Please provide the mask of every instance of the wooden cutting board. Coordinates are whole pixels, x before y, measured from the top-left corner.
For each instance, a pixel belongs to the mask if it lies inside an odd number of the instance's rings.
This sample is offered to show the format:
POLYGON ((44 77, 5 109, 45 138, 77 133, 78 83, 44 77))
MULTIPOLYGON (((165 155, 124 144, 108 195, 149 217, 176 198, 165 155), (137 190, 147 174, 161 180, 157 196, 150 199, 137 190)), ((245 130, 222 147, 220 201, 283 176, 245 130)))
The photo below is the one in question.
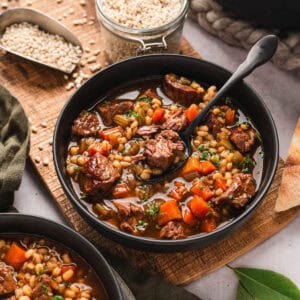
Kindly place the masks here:
MULTIPOLYGON (((67 81, 61 73, 30 63, 8 54, 0 55, 0 83, 10 90, 13 95, 19 99, 37 132, 31 135, 30 157, 33 163, 53 198, 71 226, 101 247, 127 259, 132 265, 144 267, 151 271, 159 273, 173 284, 185 284, 228 263, 256 246, 283 228, 294 219, 298 210, 294 209, 278 214, 274 213, 274 205, 283 170, 283 162, 280 161, 276 177, 268 194, 252 219, 229 237, 215 244, 203 249, 182 253, 164 254, 144 252, 126 248, 103 237, 85 222, 73 208, 64 193, 56 176, 52 159, 52 151, 50 143, 52 139, 54 125, 61 108, 75 90, 66 91, 67 81), (49 159, 49 166, 44 166, 42 161, 49 159), (41 162, 36 163, 38 157, 41 162)), ((94 1, 86 1, 86 6, 80 6, 79 1, 69 0, 63 0, 59 5, 56 1, 38 0, 11 0, 8 7, 26 6, 28 2, 32 3, 30 7, 39 9, 53 17, 60 18, 80 39, 84 48, 88 47, 94 50, 101 48, 101 35, 98 24, 91 21, 95 18, 94 1), (86 16, 91 22, 82 26, 73 26, 73 20, 86 16), (70 8, 74 8, 74 13, 70 14, 70 8), (91 45, 92 40, 96 41, 96 45, 91 45)), ((184 38, 182 44, 182 54, 200 57, 184 38)), ((102 52, 97 58, 105 67, 105 56, 102 52)), ((83 71, 91 76, 86 66, 83 71)))

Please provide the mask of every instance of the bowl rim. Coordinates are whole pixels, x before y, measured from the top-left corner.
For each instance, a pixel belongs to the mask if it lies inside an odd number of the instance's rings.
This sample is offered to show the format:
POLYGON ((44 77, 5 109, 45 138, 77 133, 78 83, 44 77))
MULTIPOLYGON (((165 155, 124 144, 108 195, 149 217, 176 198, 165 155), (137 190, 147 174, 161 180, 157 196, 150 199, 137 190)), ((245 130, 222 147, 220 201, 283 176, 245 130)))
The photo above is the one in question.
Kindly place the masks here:
POLYGON ((182 250, 182 248, 197 243, 201 244, 201 240, 206 240, 225 232, 230 229, 234 229, 236 225, 249 216, 259 205, 267 193, 270 187, 276 172, 279 158, 279 143, 277 130, 271 113, 262 99, 253 88, 243 81, 241 83, 244 87, 251 91, 261 104, 264 109, 275 138, 274 145, 274 155, 275 159, 270 170, 270 175, 259 194, 256 194, 247 208, 242 213, 226 224, 209 233, 201 233, 187 237, 183 239, 173 240, 163 240, 146 237, 136 236, 122 231, 102 221, 96 217, 84 207, 80 200, 73 196, 63 177, 63 173, 59 165, 59 158, 56 151, 57 147, 58 135, 59 128, 63 118, 65 110, 72 105, 77 93, 92 82, 97 80, 98 75, 124 64, 129 64, 133 61, 137 60, 141 61, 149 59, 153 57, 170 58, 194 61, 195 62, 215 68, 229 76, 232 74, 229 70, 211 62, 193 57, 179 54, 151 54, 132 58, 113 64, 102 70, 97 73, 85 82, 80 88, 76 90, 63 107, 57 119, 53 136, 53 149, 52 147, 55 168, 57 175, 65 193, 75 207, 88 221, 92 221, 97 227, 102 229, 101 232, 110 238, 122 244, 124 239, 129 243, 131 247, 148 251, 155 251, 164 248, 164 252, 169 252, 182 250), (141 246, 134 246, 137 242, 141 246), (176 246, 180 248, 176 250, 176 246))
MULTIPOLYGON (((41 231, 43 226, 49 226, 57 228, 61 231, 72 236, 84 244, 94 252, 98 259, 100 259, 103 266, 101 273, 100 273, 88 263, 86 258, 81 254, 80 254, 70 246, 66 245, 64 242, 58 241, 53 237, 48 236, 47 234, 33 233, 28 233, 24 227, 20 227, 20 229, 9 232, 3 232, 0 225, 0 235, 19 234, 24 234, 40 236, 58 243, 72 250, 84 260, 94 271, 99 277, 101 281, 101 275, 104 271, 113 285, 115 290, 117 294, 118 299, 122 300, 124 298, 121 292, 121 289, 118 283, 115 275, 112 268, 99 250, 86 238, 68 226, 64 225, 43 217, 29 214, 23 214, 12 212, 6 213, 0 213, 0 222, 13 222, 17 218, 22 220, 22 223, 27 224, 34 221, 40 225, 41 231)), ((107 293, 108 288, 107 288, 102 281, 104 287, 107 293)))

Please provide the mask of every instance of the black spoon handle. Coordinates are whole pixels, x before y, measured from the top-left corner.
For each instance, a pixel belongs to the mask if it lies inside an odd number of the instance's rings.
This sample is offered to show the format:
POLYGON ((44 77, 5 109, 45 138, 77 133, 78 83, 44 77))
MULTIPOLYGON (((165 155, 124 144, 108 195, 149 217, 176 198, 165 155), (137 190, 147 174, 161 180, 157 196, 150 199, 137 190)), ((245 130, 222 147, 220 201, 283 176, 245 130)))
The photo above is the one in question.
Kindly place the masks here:
POLYGON ((221 97, 223 97, 234 84, 244 78, 248 75, 257 67, 263 64, 272 58, 276 51, 278 43, 278 38, 274 35, 267 35, 261 39, 253 46, 248 54, 246 59, 237 69, 217 93, 215 96, 196 117, 182 134, 185 138, 189 138, 193 134, 194 130, 198 125, 204 118, 209 110, 214 106, 221 97))

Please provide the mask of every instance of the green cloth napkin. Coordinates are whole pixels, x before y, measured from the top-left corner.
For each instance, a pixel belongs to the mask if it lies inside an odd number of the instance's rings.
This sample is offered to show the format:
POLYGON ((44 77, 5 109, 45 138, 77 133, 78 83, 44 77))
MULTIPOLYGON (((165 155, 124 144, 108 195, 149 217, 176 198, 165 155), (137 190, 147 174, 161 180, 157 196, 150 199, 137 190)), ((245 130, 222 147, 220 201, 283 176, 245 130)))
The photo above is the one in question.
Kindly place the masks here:
POLYGON ((22 107, 18 101, 4 88, 0 86, 0 211, 8 209, 13 203, 14 192, 19 188, 21 181, 29 148, 29 137, 28 120, 22 107))
MULTIPOLYGON (((0 211, 6 210, 13 202, 13 192, 18 189, 21 182, 22 175, 25 167, 25 162, 28 154, 29 144, 29 139, 28 120, 19 102, 5 89, 0 84, 0 211)), ((195 300, 199 298, 179 287, 173 286, 160 277, 148 273, 140 270, 131 268, 124 260, 106 253, 106 257, 114 269, 121 275, 122 279, 116 276, 124 294, 124 299, 131 300, 135 298, 138 300, 175 300, 179 299, 190 300, 195 300)))

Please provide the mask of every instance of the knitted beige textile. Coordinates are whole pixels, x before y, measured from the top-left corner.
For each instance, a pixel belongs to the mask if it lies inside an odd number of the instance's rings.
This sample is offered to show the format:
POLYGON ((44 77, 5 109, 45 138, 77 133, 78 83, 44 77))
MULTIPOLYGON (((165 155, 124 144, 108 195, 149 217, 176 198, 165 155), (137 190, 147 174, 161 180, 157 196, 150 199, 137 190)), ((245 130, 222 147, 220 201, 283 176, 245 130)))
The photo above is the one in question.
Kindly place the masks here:
POLYGON ((266 34, 276 34, 280 39, 277 52, 273 58, 273 62, 280 68, 291 71, 300 71, 300 31, 285 31, 257 28, 252 24, 242 20, 223 10, 222 6, 213 0, 190 0, 190 16, 199 23, 201 27, 210 33, 218 37, 227 43, 234 46, 249 49, 253 44, 266 34))

